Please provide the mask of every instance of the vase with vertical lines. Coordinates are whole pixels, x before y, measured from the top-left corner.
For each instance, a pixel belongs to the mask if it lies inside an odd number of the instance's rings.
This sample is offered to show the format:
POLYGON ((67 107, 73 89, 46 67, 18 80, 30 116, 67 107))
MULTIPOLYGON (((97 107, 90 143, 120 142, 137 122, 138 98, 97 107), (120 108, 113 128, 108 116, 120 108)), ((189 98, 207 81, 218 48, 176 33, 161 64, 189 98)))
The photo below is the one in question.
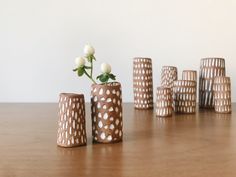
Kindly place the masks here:
POLYGON ((201 59, 200 67, 199 80, 199 107, 202 108, 214 108, 213 95, 213 81, 215 77, 220 76, 225 76, 225 59, 223 58, 205 58, 201 59))
POLYGON ((93 142, 104 143, 113 143, 122 141, 123 135, 123 131, 122 108, 122 95, 121 84, 117 82, 112 82, 114 83, 100 84, 94 84, 92 85, 91 96, 91 110, 92 126, 92 130, 93 142))
POLYGON ((221 113, 231 113, 232 110, 231 105, 231 84, 230 77, 220 76, 214 78, 213 88, 214 104, 214 108, 216 112, 221 113))
POLYGON ((152 60, 149 58, 137 57, 133 59, 133 84, 134 102, 135 108, 140 109, 153 109, 153 87, 152 68, 152 60))
POLYGON ((196 111, 196 83, 195 81, 181 80, 176 80, 178 81, 174 81, 173 92, 173 99, 174 111, 177 113, 195 113, 196 111))
POLYGON ((172 98, 171 89, 167 87, 157 87, 156 98, 156 116, 161 117, 165 117, 172 116, 172 98))
POLYGON ((193 70, 183 70, 182 75, 182 80, 186 80, 193 81, 197 82, 197 71, 193 70))
POLYGON ((66 93, 62 93, 60 94, 59 103, 59 118, 58 123, 57 142, 58 146, 67 147, 72 147, 86 145, 87 141, 86 133, 85 116, 85 106, 84 95, 82 94, 66 93))
POLYGON ((173 90, 173 85, 174 81, 178 79, 178 72, 177 67, 173 66, 163 66, 161 70, 161 86, 165 87, 169 87, 171 90, 172 92, 173 90))

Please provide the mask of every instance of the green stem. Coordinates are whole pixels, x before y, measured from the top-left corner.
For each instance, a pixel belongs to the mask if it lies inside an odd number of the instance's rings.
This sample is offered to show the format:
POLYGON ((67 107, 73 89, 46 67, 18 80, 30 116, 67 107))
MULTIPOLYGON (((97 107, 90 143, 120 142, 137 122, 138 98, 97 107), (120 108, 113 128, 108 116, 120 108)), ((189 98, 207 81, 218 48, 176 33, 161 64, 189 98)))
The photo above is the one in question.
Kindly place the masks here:
POLYGON ((92 78, 93 76, 93 58, 91 61, 91 65, 90 74, 92 78))
POLYGON ((97 84, 92 77, 88 74, 86 70, 84 72, 87 76, 89 79, 90 77, 90 81, 91 79, 93 83, 96 84, 97 84))

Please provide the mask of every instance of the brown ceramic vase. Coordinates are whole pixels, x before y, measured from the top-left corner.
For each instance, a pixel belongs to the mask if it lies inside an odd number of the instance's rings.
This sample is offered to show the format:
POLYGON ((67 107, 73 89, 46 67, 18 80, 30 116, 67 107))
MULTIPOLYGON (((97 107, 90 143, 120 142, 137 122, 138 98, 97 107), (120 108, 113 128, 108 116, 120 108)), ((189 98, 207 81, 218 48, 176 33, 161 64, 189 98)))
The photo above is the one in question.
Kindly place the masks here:
POLYGON ((66 93, 62 93, 60 94, 59 103, 59 118, 58 123, 57 142, 58 146, 67 147, 72 147, 77 146, 86 145, 87 140, 86 135, 85 114, 85 106, 84 95, 82 94, 66 93))
POLYGON ((153 107, 153 88, 152 69, 152 60, 149 58, 144 58, 138 57, 133 59, 133 86, 134 98, 134 102, 135 108, 140 109, 152 109, 153 107))
POLYGON ((123 135, 122 109, 122 95, 121 84, 117 82, 112 82, 114 83, 100 84, 93 84, 92 86, 91 97, 91 107, 92 127, 93 142, 104 143, 112 143, 122 141, 123 135))

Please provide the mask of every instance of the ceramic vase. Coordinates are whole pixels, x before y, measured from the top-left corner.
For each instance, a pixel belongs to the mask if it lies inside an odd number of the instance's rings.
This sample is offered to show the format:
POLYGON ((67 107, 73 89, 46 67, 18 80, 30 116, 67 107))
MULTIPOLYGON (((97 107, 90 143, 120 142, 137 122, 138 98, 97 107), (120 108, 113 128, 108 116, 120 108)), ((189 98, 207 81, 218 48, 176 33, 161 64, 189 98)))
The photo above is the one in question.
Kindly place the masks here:
POLYGON ((172 92, 173 90, 173 85, 174 81, 178 79, 178 74, 177 67, 171 66, 163 66, 161 72, 161 86, 166 87, 172 88, 171 89, 172 92))
POLYGON ((186 80, 193 81, 197 82, 197 71, 193 70, 184 70, 182 73, 182 80, 186 80))
POLYGON ((59 118, 58 125, 57 142, 58 146, 67 147, 72 147, 77 146, 86 145, 87 140, 86 135, 85 114, 85 106, 84 95, 82 94, 66 93, 62 93, 60 94, 59 103, 59 118))
POLYGON ((174 81, 173 91, 173 95, 174 111, 178 113, 195 113, 196 109, 196 83, 195 81, 181 80, 176 80, 178 81, 174 81))
POLYGON ((152 109, 153 107, 153 88, 152 69, 152 60, 149 58, 134 58, 133 63, 133 86, 134 98, 134 102, 135 108, 140 109, 152 109))
POLYGON ((213 83, 214 77, 221 76, 225 76, 225 60, 222 58, 205 58, 201 59, 199 78, 199 107, 202 108, 214 108, 213 99, 213 83))
POLYGON ((92 132, 93 140, 94 142, 103 143, 112 143, 122 141, 123 133, 122 110, 122 97, 121 84, 117 82, 112 82, 114 83, 100 84, 94 84, 92 85, 91 96, 91 106, 92 128, 92 132))
POLYGON ((172 98, 171 89, 167 87, 159 87, 157 88, 156 97, 156 116, 161 117, 165 117, 172 116, 172 98))
POLYGON ((231 86, 230 77, 220 76, 214 78, 213 88, 214 104, 215 111, 219 113, 231 113, 231 86))

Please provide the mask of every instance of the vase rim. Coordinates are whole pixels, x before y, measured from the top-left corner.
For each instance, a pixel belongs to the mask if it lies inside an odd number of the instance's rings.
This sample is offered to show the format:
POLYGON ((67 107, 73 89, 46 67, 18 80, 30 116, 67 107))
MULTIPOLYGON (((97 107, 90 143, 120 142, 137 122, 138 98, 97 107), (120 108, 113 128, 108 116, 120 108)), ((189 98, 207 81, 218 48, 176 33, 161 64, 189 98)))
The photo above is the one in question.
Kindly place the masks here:
POLYGON ((216 59, 225 60, 225 58, 221 57, 205 57, 203 58, 200 59, 203 60, 216 59))
POLYGON ((149 57, 135 57, 132 59, 136 60, 134 59, 142 59, 153 60, 149 57))
POLYGON ((122 84, 119 82, 111 82, 107 83, 101 83, 97 84, 93 83, 92 86, 92 87, 97 86, 101 86, 112 87, 119 86, 122 84))
POLYGON ((76 93, 71 93, 64 92, 60 93, 60 96, 63 96, 61 95, 68 97, 84 97, 84 94, 76 93))

